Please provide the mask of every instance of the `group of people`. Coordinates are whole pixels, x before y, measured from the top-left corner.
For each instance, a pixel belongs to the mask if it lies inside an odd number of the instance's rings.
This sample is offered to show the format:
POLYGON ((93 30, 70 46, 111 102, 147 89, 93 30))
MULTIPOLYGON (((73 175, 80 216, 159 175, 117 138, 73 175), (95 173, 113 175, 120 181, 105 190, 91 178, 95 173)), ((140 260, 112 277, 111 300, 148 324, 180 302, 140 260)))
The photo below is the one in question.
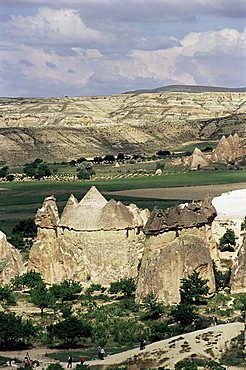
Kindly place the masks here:
POLYGON ((28 351, 25 356, 23 361, 24 367, 30 367, 37 368, 35 367, 39 366, 39 361, 37 360, 31 360, 30 355, 29 357, 28 351))

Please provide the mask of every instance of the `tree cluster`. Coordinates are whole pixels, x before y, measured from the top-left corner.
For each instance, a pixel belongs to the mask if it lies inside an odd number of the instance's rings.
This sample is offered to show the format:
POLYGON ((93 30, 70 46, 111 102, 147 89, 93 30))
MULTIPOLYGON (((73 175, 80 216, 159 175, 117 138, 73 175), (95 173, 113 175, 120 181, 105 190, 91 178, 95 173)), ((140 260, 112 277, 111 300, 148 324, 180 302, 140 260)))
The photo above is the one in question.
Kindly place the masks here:
POLYGON ((39 180, 43 178, 43 177, 47 177, 52 175, 53 171, 48 164, 41 159, 38 158, 33 161, 29 163, 26 163, 23 168, 23 171, 26 176, 34 178, 39 180))

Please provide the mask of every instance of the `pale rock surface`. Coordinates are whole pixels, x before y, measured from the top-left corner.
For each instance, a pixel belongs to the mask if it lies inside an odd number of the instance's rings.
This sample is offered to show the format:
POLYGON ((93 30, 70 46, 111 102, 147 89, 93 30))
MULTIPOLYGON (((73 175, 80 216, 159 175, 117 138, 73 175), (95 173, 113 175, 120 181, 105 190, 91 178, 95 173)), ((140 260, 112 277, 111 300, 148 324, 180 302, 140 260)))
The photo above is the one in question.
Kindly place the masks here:
POLYGON ((40 157, 49 162, 60 161, 77 158, 83 153, 86 158, 105 155, 113 150, 112 154, 140 152, 154 154, 157 148, 174 148, 184 143, 200 139, 205 141, 218 140, 220 135, 228 135, 236 132, 242 137, 246 137, 245 112, 245 93, 235 92, 213 93, 209 92, 197 93, 164 92, 152 94, 125 94, 109 96, 77 97, 30 99, 1 99, 0 104, 0 157, 9 164, 14 163, 23 164, 35 159, 38 151, 40 157))
POLYGON ((143 254, 145 236, 142 231, 146 218, 147 212, 141 211, 134 205, 127 207, 120 202, 112 200, 108 202, 96 188, 92 187, 79 203, 72 195, 66 204, 59 223, 50 230, 50 223, 46 222, 47 227, 39 223, 37 238, 31 249, 29 257, 29 269, 39 271, 46 282, 51 284, 68 279, 76 280, 88 285, 95 283, 107 285, 124 277, 137 277, 138 264, 143 254))
POLYGON ((5 285, 7 285, 11 280, 13 278, 17 275, 22 275, 25 271, 25 267, 22 258, 21 253, 7 241, 6 235, 2 232, 0 230, 0 284, 5 285))
POLYGON ((213 162, 224 163, 228 163, 228 161, 233 161, 238 158, 246 155, 246 151, 244 148, 244 143, 243 139, 241 139, 237 133, 233 135, 229 135, 227 138, 223 135, 214 151, 212 152, 210 160, 213 162))
POLYGON ((195 148, 192 155, 190 156, 188 160, 189 168, 192 170, 196 170, 201 169, 208 166, 209 161, 208 160, 206 156, 199 148, 195 148))
POLYGON ((202 205, 194 203, 186 206, 168 209, 165 212, 158 210, 153 211, 144 229, 144 231, 147 236, 145 249, 139 273, 136 294, 136 301, 140 303, 146 295, 152 292, 162 301, 166 304, 178 303, 180 299, 179 291, 181 279, 187 277, 194 271, 198 271, 203 279, 208 279, 209 290, 214 292, 215 286, 210 246, 211 240, 211 223, 216 214, 215 209, 207 199, 202 205))
POLYGON ((237 257, 232 270, 230 283, 231 289, 231 293, 234 294, 242 293, 246 293, 246 235, 245 233, 244 241, 238 252, 237 257))
POLYGON ((37 227, 53 228, 57 226, 59 222, 59 218, 57 206, 55 197, 52 194, 52 196, 45 198, 45 199, 42 206, 37 212, 35 219, 35 223, 37 227))

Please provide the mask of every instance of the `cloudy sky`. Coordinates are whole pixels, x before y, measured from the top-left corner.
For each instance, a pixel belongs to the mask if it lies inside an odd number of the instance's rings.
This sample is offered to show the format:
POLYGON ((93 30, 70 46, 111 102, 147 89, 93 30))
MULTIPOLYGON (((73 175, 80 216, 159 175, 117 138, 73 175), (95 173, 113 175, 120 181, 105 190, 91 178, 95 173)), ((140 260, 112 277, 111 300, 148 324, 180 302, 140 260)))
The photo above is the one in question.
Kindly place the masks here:
POLYGON ((26 97, 49 96, 109 95, 135 89, 150 88, 173 84, 191 84, 236 87, 246 86, 246 0, 0 0, 0 96, 22 96, 26 97))

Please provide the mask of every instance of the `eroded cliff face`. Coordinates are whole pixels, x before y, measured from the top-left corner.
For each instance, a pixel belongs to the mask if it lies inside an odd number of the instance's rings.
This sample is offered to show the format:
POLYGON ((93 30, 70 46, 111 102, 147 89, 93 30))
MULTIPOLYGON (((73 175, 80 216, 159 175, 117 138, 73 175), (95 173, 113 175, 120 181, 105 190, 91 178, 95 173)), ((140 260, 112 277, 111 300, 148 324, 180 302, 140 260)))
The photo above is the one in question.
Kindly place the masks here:
POLYGON ((165 212, 158 210, 153 211, 143 231, 147 236, 145 250, 140 269, 139 274, 136 295, 136 300, 139 302, 148 294, 152 292, 162 301, 166 304, 176 303, 180 301, 179 289, 181 279, 187 277, 194 271, 198 271, 203 279, 208 279, 208 284, 211 292, 215 289, 214 275, 213 273, 211 253, 215 255, 214 246, 211 235, 211 224, 216 212, 210 201, 206 200, 203 204, 194 203, 187 206, 169 209, 165 212))
POLYGON ((120 202, 108 201, 98 192, 96 188, 92 188, 79 203, 74 196, 70 197, 59 220, 56 205, 53 197, 46 198, 42 207, 38 212, 35 219, 38 227, 38 233, 37 238, 31 249, 29 257, 29 270, 33 269, 40 272, 45 281, 50 284, 60 282, 67 278, 89 284, 96 283, 107 285, 124 277, 136 277, 139 260, 142 258, 145 239, 142 229, 148 216, 148 211, 141 211, 134 205, 127 207, 120 202), (49 221, 52 217, 53 222, 49 221))
POLYGON ((0 99, 0 154, 2 159, 8 163, 25 163, 38 157, 48 161, 59 161, 79 158, 82 152, 85 157, 91 157, 108 153, 116 154, 120 152, 130 153, 139 151, 151 154, 156 152, 158 148, 167 147, 171 148, 188 141, 205 140, 219 140, 223 134, 237 133, 242 137, 246 137, 245 118, 245 93, 233 93, 229 92, 213 93, 195 93, 167 92, 169 93, 143 94, 126 94, 110 96, 86 97, 69 97, 57 99, 0 99))
POLYGON ((22 257, 19 251, 15 248, 9 243, 8 242, 6 236, 3 232, 0 231, 0 284, 3 285, 7 285, 11 280, 13 278, 17 275, 20 275, 24 273, 26 269, 24 265, 22 257))

